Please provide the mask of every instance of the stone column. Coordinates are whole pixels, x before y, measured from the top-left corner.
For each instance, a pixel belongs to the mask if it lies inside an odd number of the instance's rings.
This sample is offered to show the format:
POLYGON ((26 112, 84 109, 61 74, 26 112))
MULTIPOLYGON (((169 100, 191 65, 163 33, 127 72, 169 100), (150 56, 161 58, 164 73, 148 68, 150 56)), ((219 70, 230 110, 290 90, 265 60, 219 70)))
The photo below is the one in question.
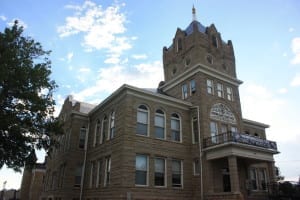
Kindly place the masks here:
POLYGON ((240 193, 239 176, 238 171, 237 160, 236 156, 229 156, 228 159, 228 163, 230 176, 231 190, 232 192, 236 193, 240 193))
POLYGON ((269 173, 268 180, 269 178, 268 182, 274 182, 276 181, 275 162, 273 161, 269 162, 268 163, 268 175, 269 173))

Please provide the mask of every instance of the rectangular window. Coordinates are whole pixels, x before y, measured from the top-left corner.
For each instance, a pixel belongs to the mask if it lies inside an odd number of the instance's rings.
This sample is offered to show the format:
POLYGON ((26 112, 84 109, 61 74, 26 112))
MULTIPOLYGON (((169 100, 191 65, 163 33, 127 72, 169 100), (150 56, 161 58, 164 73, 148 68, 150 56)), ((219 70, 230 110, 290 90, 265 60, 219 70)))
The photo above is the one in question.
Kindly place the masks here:
POLYGON ((181 160, 172 160, 172 187, 182 187, 182 164, 181 160))
POLYGON ((207 79, 207 93, 210 94, 214 94, 214 88, 213 81, 209 79, 207 79))
POLYGON ((79 140, 79 148, 84 149, 85 147, 86 133, 86 129, 87 128, 83 127, 80 129, 79 140))
POLYGON ((185 85, 182 85, 182 99, 187 99, 188 95, 188 88, 187 84, 183 84, 185 85))
POLYGON ((161 139, 165 139, 165 118, 163 114, 157 113, 155 115, 155 137, 161 139))
POLYGON ((229 101, 233 101, 233 91, 231 87, 227 87, 226 91, 227 89, 227 98, 229 101))
POLYGON ((224 98, 224 95, 223 84, 219 83, 217 83, 217 93, 218 97, 220 97, 224 98))
POLYGON ((238 132, 236 127, 232 126, 231 127, 231 132, 233 133, 237 133, 238 132))
POLYGON ((107 157, 106 159, 105 174, 104 186, 108 186, 110 184, 110 180, 111 164, 111 157, 107 157))
POLYGON ((267 187, 266 171, 265 169, 261 168, 259 170, 259 178, 260 188, 261 190, 265 190, 267 189, 266 185, 267 187))
POLYGON ((91 162, 90 165, 90 178, 89 187, 92 188, 93 186, 93 181, 94 173, 93 175, 94 169, 94 162, 91 162))
POLYGON ((102 168, 102 164, 101 160, 98 160, 97 163, 97 174, 96 183, 96 187, 99 187, 101 183, 102 168))
POLYGON ((228 136, 229 138, 228 131, 228 125, 226 124, 222 124, 221 127, 221 134, 223 135, 223 139, 224 141, 228 141, 228 136))
POLYGON ((197 117, 193 117, 192 125, 193 137, 193 143, 198 143, 199 141, 199 137, 198 126, 198 122, 197 117))
POLYGON ((75 170, 75 175, 74 186, 76 187, 80 187, 81 183, 82 171, 82 164, 81 164, 77 165, 77 166, 75 170))
POLYGON ((193 165, 194 171, 194 175, 199 175, 200 173, 200 163, 199 159, 195 159, 193 165))
POLYGON ((251 168, 250 171, 250 178, 251 190, 256 190, 258 189, 257 184, 257 175, 256 170, 255 168, 251 168))
POLYGON ((211 137, 212 143, 217 143, 218 128, 217 123, 212 121, 211 123, 210 121, 210 127, 211 137))
POLYGON ((190 81, 190 95, 194 94, 196 91, 196 83, 194 79, 190 81))
POLYGON ((140 110, 138 110, 137 115, 137 134, 142 135, 143 135, 147 136, 148 134, 148 111, 140 110))
POLYGON ((155 158, 155 178, 154 176, 155 182, 155 186, 165 186, 165 159, 161 158, 155 158))
POLYGON ((148 185, 148 156, 144 155, 136 155, 136 167, 135 180, 135 184, 138 185, 148 185))

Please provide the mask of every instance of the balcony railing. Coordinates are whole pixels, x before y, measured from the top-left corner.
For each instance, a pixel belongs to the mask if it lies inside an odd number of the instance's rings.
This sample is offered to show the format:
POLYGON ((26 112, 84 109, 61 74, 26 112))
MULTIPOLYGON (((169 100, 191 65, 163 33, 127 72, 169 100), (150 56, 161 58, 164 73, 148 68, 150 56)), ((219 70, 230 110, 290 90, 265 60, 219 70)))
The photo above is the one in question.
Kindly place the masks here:
POLYGON ((263 148, 277 151, 277 146, 276 142, 263 139, 245 134, 241 134, 236 132, 232 132, 230 131, 225 133, 219 134, 215 136, 207 138, 204 139, 204 145, 203 143, 204 148, 206 148, 222 144, 231 143, 245 144, 249 145, 263 148))

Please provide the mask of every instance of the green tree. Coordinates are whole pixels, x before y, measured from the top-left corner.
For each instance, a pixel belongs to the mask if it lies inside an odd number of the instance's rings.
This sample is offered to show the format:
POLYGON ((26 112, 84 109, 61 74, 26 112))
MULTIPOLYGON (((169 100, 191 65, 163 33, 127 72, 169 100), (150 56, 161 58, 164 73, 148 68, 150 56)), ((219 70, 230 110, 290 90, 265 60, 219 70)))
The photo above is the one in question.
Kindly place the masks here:
POLYGON ((28 37, 23 36, 23 27, 18 25, 17 20, 11 28, 5 28, 4 33, 0 32, 0 170, 4 164, 17 171, 26 164, 33 164, 36 156, 32 156, 35 149, 43 149, 48 150, 54 142, 52 135, 62 133, 60 124, 57 118, 53 117, 55 102, 53 98, 53 93, 57 86, 54 80, 50 80, 51 70, 51 63, 48 57, 51 51, 44 51, 41 44, 28 37))

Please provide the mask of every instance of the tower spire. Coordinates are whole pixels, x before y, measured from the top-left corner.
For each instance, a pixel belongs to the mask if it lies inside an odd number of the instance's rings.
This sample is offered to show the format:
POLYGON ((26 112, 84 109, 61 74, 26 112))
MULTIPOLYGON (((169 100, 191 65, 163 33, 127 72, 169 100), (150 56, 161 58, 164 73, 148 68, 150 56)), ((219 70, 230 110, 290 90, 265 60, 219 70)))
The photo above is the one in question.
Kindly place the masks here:
POLYGON ((196 15, 196 10, 194 6, 194 4, 192 10, 193 21, 196 21, 197 20, 196 15))

